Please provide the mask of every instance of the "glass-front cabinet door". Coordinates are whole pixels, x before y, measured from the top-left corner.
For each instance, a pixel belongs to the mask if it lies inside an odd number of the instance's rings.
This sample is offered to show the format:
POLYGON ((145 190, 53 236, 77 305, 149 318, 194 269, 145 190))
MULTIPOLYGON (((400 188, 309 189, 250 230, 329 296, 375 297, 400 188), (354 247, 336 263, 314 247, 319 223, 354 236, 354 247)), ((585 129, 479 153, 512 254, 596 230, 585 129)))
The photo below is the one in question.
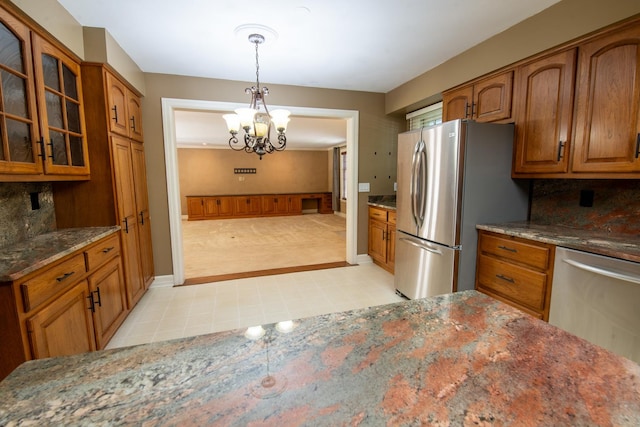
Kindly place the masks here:
POLYGON ((40 104, 40 129, 45 155, 44 169, 46 174, 80 175, 89 175, 89 167, 84 116, 82 105, 82 91, 80 75, 80 66, 69 57, 54 46, 39 37, 34 37, 34 64, 38 97, 40 104))
POLYGON ((30 29, 0 8, 0 174, 42 174, 43 170, 39 140, 37 116, 33 79, 30 33, 30 29))

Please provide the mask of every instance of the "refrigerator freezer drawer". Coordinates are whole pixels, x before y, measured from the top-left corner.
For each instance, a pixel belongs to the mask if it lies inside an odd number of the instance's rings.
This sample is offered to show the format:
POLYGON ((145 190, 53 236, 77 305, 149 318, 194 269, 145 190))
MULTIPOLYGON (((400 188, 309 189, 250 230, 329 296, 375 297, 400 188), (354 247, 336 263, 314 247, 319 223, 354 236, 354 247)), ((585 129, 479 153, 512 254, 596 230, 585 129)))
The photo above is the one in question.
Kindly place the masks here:
POLYGON ((399 231, 396 245, 395 286, 398 291, 408 298, 413 299, 428 297, 452 292, 455 259, 457 255, 457 251, 448 247, 421 240, 399 231))

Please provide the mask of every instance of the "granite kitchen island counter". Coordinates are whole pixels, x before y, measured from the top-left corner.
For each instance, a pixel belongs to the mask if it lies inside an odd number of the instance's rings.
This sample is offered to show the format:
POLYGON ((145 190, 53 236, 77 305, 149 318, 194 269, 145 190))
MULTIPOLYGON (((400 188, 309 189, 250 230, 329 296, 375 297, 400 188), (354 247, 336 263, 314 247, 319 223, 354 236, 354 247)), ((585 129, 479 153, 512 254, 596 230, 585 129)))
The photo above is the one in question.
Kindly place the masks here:
POLYGON ((464 425, 640 425, 640 366, 475 291, 465 292, 294 321, 294 329, 282 334, 271 325, 265 326, 266 334, 258 339, 249 339, 239 330, 54 359, 45 359, 24 363, 0 384, 0 425, 265 425, 464 425), (268 369, 277 381, 269 390, 259 386, 268 369))

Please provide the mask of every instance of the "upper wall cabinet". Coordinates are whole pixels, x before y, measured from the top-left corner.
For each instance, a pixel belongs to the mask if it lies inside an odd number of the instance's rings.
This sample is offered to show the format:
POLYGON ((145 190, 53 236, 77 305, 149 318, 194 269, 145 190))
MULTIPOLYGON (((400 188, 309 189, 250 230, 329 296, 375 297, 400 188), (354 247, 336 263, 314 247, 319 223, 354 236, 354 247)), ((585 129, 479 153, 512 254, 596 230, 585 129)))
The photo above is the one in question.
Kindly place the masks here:
POLYGON ((570 49, 521 65, 517 70, 515 92, 516 139, 513 168, 513 177, 544 178, 637 178, 640 170, 640 24, 637 20, 577 42, 570 49))
POLYGON ((635 25, 606 35, 580 47, 576 92, 576 117, 574 151, 572 165, 572 172, 608 172, 619 173, 640 171, 640 24, 635 25))
POLYGON ((107 94, 110 116, 109 127, 110 125, 110 131, 138 141, 143 142, 141 104, 140 98, 128 89, 126 85, 112 75, 107 73, 107 94))
POLYGON ((1 76, 0 87, 2 98, 0 105, 0 130, 1 134, 0 155, 0 174, 43 174, 43 162, 39 159, 40 153, 38 144, 39 134, 38 130, 30 36, 30 30, 4 10, 0 8, 0 72, 1 76))
POLYGON ((51 44, 39 37, 35 37, 33 46, 36 83, 39 105, 44 107, 39 110, 41 139, 44 143, 45 151, 45 173, 50 174, 73 175, 89 175, 89 164, 84 117, 84 111, 82 103, 82 88, 80 74, 80 65, 51 44))
POLYGON ((443 93, 443 121, 468 118, 480 122, 508 122, 512 117, 512 101, 513 71, 510 70, 485 79, 479 80, 468 85, 443 93))
POLYGON ((7 10, 0 8, 0 92, 2 99, 0 106, 0 181, 33 181, 84 180, 89 179, 89 164, 85 126, 79 63, 60 49, 31 30, 26 23, 15 17, 7 10))
POLYGON ((576 49, 572 49, 520 66, 517 71, 514 93, 516 116, 516 138, 514 158, 514 173, 544 173, 567 172, 569 163, 568 156, 572 122, 576 49))

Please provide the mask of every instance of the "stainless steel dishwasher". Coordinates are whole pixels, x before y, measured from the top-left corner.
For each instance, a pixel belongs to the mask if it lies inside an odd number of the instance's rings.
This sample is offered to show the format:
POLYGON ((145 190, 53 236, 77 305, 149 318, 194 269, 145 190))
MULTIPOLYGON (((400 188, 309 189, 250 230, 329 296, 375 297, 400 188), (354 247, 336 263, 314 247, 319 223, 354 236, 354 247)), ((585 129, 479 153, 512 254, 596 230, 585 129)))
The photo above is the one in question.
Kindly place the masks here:
POLYGON ((611 351, 634 361, 640 364, 640 264, 614 258, 563 248, 557 246, 555 259, 549 320, 550 323, 611 351))

